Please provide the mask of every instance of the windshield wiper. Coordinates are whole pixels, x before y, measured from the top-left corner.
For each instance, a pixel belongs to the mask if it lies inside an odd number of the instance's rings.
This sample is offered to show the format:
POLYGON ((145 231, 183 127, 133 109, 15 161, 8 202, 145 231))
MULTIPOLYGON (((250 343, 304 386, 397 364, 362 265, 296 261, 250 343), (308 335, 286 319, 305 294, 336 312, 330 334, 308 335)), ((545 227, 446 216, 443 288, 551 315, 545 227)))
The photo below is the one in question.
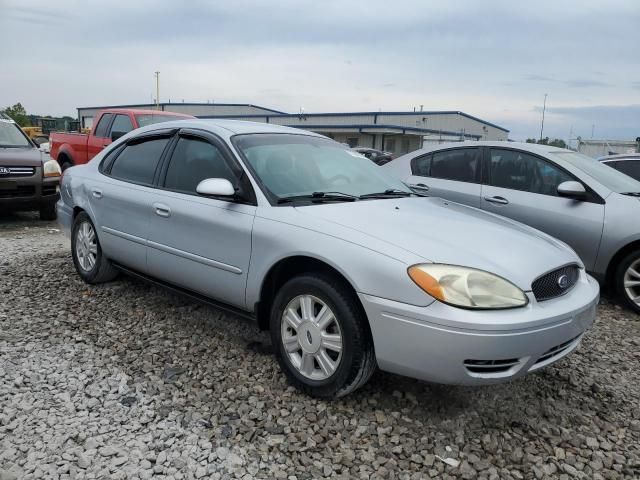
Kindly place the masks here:
MULTIPOLYGON (((394 198, 410 196, 416 193, 401 190, 397 189, 387 189, 386 191, 380 192, 365 194, 359 196, 360 199, 375 198, 394 198)), ((415 194, 421 196, 423 195, 415 194)))
POLYGON ((341 192, 326 192, 318 191, 310 194, 289 196, 280 198, 277 200, 277 204, 290 203, 299 200, 309 200, 315 203, 321 203, 325 201, 355 201, 359 197, 341 192))
POLYGON ((640 192, 623 192, 620 194, 624 195, 638 197, 640 197, 640 192))

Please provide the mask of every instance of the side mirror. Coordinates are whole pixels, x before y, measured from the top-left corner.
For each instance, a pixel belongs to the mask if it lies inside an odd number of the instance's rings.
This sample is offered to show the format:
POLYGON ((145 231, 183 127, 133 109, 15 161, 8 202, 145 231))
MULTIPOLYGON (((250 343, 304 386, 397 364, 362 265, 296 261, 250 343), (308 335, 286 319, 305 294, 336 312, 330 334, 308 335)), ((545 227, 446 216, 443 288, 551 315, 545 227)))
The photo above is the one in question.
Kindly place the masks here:
POLYGON ((574 181, 566 181, 557 186, 557 191, 559 196, 571 198, 580 200, 586 197, 586 191, 584 187, 580 182, 574 181))
POLYGON ((36 145, 36 146, 40 147, 43 144, 48 142, 48 139, 41 137, 35 137, 31 139, 36 145))
POLYGON ((120 138, 126 134, 126 132, 111 131, 111 140, 114 141, 115 141, 120 138))
POLYGON ((229 180, 222 178, 209 178, 201 181, 196 188, 196 192, 202 195, 211 196, 234 196, 236 192, 232 184, 229 180))

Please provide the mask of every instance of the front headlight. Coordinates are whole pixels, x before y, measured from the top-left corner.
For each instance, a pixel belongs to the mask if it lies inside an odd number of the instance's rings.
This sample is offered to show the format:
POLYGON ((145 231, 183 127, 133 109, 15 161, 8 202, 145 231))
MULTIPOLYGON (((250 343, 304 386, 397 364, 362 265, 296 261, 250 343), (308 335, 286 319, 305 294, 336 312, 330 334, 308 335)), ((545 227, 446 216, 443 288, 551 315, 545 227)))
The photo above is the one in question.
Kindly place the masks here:
POLYGON ((409 268, 408 273, 412 280, 424 291, 438 300, 454 306, 473 309, 501 309, 525 306, 529 301, 522 290, 506 280, 498 276, 484 271, 471 268, 441 264, 419 264, 409 268))
POLYGON ((61 176, 62 171, 59 165, 56 160, 51 159, 45 162, 43 166, 43 177, 57 177, 61 176))

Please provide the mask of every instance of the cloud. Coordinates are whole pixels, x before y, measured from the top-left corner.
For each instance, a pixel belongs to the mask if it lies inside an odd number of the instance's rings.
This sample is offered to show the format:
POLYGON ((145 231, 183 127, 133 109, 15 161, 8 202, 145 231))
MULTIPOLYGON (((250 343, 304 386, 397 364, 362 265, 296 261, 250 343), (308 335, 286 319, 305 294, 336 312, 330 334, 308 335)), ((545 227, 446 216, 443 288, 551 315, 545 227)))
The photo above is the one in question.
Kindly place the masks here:
POLYGON ((566 80, 545 76, 533 74, 529 74, 524 77, 525 81, 534 82, 540 82, 552 84, 563 85, 574 88, 606 87, 613 86, 609 83, 593 79, 583 78, 566 80))
MULTIPOLYGON (((396 0, 391 8, 386 0, 351 1, 259 0, 160 2, 149 0, 96 2, 33 0, 27 3, 16 0, 0 0, 0 107, 21 101, 30 112, 41 114, 74 114, 77 106, 148 102, 155 92, 153 71, 161 70, 161 100, 248 102, 293 112, 304 106, 306 111, 409 110, 423 104, 427 110, 461 110, 511 129, 514 135, 531 136, 539 129, 539 113, 534 109, 548 92, 547 107, 632 104, 636 101, 640 83, 640 64, 631 62, 640 41, 640 11, 635 0, 590 0, 522 2, 460 0, 454 3, 431 0, 396 0)), ((568 115, 552 113, 544 128, 566 137, 572 119, 568 115)))

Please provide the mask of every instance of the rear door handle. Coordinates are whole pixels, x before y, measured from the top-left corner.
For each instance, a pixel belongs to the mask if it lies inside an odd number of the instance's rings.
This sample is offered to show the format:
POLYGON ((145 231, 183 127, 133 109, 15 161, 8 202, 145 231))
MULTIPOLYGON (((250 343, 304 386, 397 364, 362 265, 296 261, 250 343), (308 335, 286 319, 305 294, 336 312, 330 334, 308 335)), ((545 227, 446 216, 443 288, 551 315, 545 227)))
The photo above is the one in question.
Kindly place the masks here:
POLYGON ((92 189, 91 194, 92 192, 92 196, 98 199, 102 198, 103 195, 101 190, 97 189, 92 189))
POLYGON ((171 213, 171 212, 170 208, 166 205, 159 203, 154 203, 153 206, 155 210, 156 215, 163 217, 170 217, 171 213))
POLYGON ((427 191, 429 190, 429 187, 426 185, 422 183, 418 183, 416 184, 409 184, 410 188, 415 188, 413 189, 427 191))
POLYGON ((499 196, 492 196, 494 197, 485 196, 484 199, 486 201, 492 203, 505 205, 509 203, 509 201, 503 197, 499 196))

